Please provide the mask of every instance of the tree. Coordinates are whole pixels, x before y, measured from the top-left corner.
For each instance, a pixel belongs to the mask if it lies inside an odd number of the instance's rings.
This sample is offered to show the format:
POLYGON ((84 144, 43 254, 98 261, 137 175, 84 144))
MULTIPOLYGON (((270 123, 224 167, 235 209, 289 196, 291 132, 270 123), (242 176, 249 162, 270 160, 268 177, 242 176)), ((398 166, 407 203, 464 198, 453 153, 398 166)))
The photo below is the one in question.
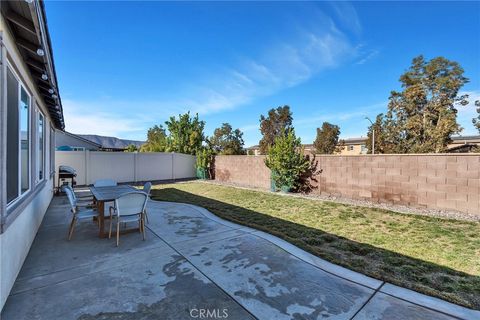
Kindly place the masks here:
POLYGON ((435 58, 427 62, 422 55, 414 58, 410 67, 400 78, 403 90, 399 92, 393 90, 389 98, 388 113, 380 120, 381 126, 378 130, 380 139, 377 146, 377 132, 376 130, 375 148, 384 152, 393 153, 418 153, 445 152, 453 134, 459 133, 461 128, 456 119, 457 112, 456 105, 467 105, 467 95, 458 95, 460 89, 469 80, 463 76, 464 71, 458 63, 441 57, 435 58))
POLYGON ((304 154, 304 150, 301 144, 301 140, 295 136, 295 130, 291 129, 286 133, 282 132, 276 137, 273 145, 268 149, 268 153, 265 162, 266 166, 272 170, 272 179, 274 180, 276 187, 285 191, 298 190, 302 187, 302 179, 305 174, 310 168, 310 161, 304 154))
POLYGON ((214 130, 213 136, 209 139, 209 143, 215 153, 225 155, 238 155, 245 154, 243 137, 243 133, 238 129, 233 130, 231 125, 228 123, 223 123, 221 127, 214 130))
POLYGON ((169 131, 169 135, 166 140, 166 152, 174 152, 195 155, 198 149, 202 148, 202 144, 205 139, 204 134, 204 130, 205 122, 199 120, 198 113, 194 117, 190 117, 190 112, 179 115, 178 120, 174 117, 170 117, 170 120, 165 122, 169 131))
POLYGON ((126 149, 125 148, 124 152, 134 152, 138 151, 138 149, 136 145, 132 144, 128 145, 126 149))
POLYGON ((369 154, 372 154, 373 149, 372 142, 373 134, 373 130, 375 130, 375 154, 383 154, 396 153, 396 147, 399 142, 395 140, 397 137, 390 134, 395 131, 392 127, 394 124, 389 120, 386 117, 382 112, 381 114, 377 115, 376 120, 372 125, 368 127, 366 146, 369 154))
POLYGON ((140 152, 164 152, 166 148, 166 134, 165 129, 161 126, 156 125, 149 129, 147 133, 147 142, 140 147, 140 152))
POLYGON ((322 154, 332 154, 339 151, 342 144, 339 140, 340 130, 339 126, 331 124, 327 122, 324 122, 321 128, 317 128, 317 135, 314 144, 317 153, 322 154))
POLYGON ((263 136, 259 143, 260 151, 261 154, 266 154, 269 147, 273 145, 276 139, 279 135, 288 133, 291 128, 292 130, 292 114, 288 105, 284 105, 286 106, 281 106, 276 109, 269 110, 267 117, 260 115, 260 130, 263 136))
POLYGON ((475 103, 476 111, 478 114, 478 116, 477 117, 472 119, 472 121, 474 125, 480 133, 480 100, 476 100, 475 103))

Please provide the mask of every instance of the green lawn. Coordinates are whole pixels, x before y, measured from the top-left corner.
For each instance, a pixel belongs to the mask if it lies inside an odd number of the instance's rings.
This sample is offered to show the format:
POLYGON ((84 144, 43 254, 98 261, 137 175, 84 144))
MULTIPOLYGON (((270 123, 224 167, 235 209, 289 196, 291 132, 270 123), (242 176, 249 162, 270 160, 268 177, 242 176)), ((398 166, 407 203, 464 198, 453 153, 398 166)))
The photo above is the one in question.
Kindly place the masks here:
POLYGON ((476 309, 480 309, 480 223, 458 221, 396 213, 386 210, 367 208, 309 199, 284 196, 270 193, 197 182, 159 185, 152 192, 152 199, 188 203, 204 207, 220 217, 244 225, 268 232, 294 244, 313 254, 332 262, 379 279, 476 309))

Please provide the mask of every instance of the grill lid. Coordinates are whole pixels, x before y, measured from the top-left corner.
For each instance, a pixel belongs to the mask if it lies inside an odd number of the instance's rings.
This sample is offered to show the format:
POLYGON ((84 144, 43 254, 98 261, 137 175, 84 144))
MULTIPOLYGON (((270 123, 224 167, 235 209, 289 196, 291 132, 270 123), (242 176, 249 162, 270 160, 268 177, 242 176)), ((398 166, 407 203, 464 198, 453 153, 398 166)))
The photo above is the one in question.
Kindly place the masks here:
POLYGON ((62 166, 59 166, 59 173, 64 174, 69 174, 76 175, 76 170, 73 168, 69 166, 64 165, 60 165, 62 166))

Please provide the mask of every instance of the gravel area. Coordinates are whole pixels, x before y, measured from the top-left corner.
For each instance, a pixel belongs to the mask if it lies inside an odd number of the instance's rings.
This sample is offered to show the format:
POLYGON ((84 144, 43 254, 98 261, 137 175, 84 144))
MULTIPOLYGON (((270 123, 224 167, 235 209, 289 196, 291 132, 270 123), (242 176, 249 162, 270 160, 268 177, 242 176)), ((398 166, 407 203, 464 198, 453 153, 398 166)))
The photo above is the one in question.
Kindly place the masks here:
MULTIPOLYGON (((297 197, 317 200, 322 201, 329 201, 343 204, 382 209, 400 213, 409 214, 420 215, 441 218, 476 222, 480 222, 480 215, 476 215, 462 212, 432 209, 412 207, 403 205, 384 203, 379 203, 366 200, 362 200, 328 195, 310 194, 305 194, 285 193, 277 192, 276 194, 283 196, 297 197)), ((257 188, 247 187, 231 183, 220 182, 212 180, 197 180, 200 182, 228 186, 242 189, 253 190, 268 193, 274 193, 268 190, 257 188)))

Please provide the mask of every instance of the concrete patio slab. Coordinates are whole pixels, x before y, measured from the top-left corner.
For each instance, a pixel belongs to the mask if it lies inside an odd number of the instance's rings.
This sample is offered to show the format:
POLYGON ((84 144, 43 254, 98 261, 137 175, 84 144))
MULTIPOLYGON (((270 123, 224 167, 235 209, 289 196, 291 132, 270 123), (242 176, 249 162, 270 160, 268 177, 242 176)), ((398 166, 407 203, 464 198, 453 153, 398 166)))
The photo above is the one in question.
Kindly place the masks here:
POLYGON ((232 319, 419 319, 480 319, 480 312, 461 307, 377 280, 327 262, 269 234, 223 220, 204 209, 191 205, 150 201, 147 208, 150 222, 146 241, 142 241, 139 233, 122 235, 118 249, 113 239, 100 239, 94 222, 86 222, 78 225, 72 241, 65 240, 68 227, 68 207, 64 198, 58 197, 53 200, 9 298, 2 312, 2 320, 29 319, 195 319, 203 315, 203 319, 227 318, 232 319))
MULTIPOLYGON (((65 234, 68 224, 60 225, 49 223, 40 228, 31 250, 2 313, 2 319, 150 319, 187 319, 208 309, 211 314, 221 315, 225 311, 231 319, 254 319, 251 315, 161 239, 149 231, 146 241, 142 241, 138 233, 126 234, 121 237, 120 247, 116 248, 114 239, 99 239, 97 229, 94 223, 85 222, 78 225, 74 237, 71 241, 66 241, 65 234)), ((57 216, 63 206, 63 215, 67 209, 62 200, 55 199, 47 214, 57 216)))
POLYGON ((190 244, 190 249, 180 249, 181 253, 199 269, 260 319, 289 319, 293 318, 310 319, 324 318, 337 319, 349 319, 357 312, 374 292, 372 289, 345 280, 327 273, 302 261, 267 241, 251 235, 244 235, 239 237, 211 243, 207 246, 190 244))
POLYGON ((22 269, 17 280, 48 274, 80 266, 87 264, 96 263, 117 257, 123 257, 128 253, 157 246, 164 243, 158 237, 154 237, 153 233, 147 232, 146 238, 150 241, 142 241, 142 236, 138 232, 129 234, 120 238, 120 245, 117 249, 114 239, 102 239, 105 241, 99 241, 98 234, 98 230, 96 224, 92 222, 81 222, 76 226, 73 237, 69 242, 67 238, 68 225, 41 228, 36 237, 22 269))
POLYGON ((76 279, 55 284, 17 294, 11 295, 3 314, 4 319, 156 319, 190 319, 190 312, 195 309, 228 310, 231 319, 253 319, 250 315, 215 285, 196 270, 181 256, 171 253, 136 261, 131 261, 126 265, 90 274, 76 279))
POLYGON ((402 320, 406 319, 415 320, 444 320, 455 319, 450 316, 420 306, 382 293, 377 293, 369 302, 354 318, 354 320, 381 320, 385 319, 394 320, 402 320))
POLYGON ((353 282, 374 289, 378 289, 383 283, 382 281, 372 278, 326 261, 303 250, 288 242, 267 233, 260 231, 256 231, 251 234, 261 238, 267 240, 302 260, 315 266, 327 272, 353 282))
POLYGON ((153 231, 159 236, 170 243, 180 242, 187 240, 196 239, 208 235, 225 232, 234 229, 215 222, 209 219, 205 219, 205 217, 197 211, 188 206, 169 204, 165 205, 153 201, 149 204, 148 213, 149 221, 148 228, 153 231))
POLYGON ((471 310, 455 304, 447 302, 443 300, 433 297, 429 296, 407 289, 392 284, 386 283, 381 287, 380 291, 387 294, 404 300, 411 301, 415 302, 415 303, 440 312, 454 316, 461 319, 480 319, 480 311, 471 310))

